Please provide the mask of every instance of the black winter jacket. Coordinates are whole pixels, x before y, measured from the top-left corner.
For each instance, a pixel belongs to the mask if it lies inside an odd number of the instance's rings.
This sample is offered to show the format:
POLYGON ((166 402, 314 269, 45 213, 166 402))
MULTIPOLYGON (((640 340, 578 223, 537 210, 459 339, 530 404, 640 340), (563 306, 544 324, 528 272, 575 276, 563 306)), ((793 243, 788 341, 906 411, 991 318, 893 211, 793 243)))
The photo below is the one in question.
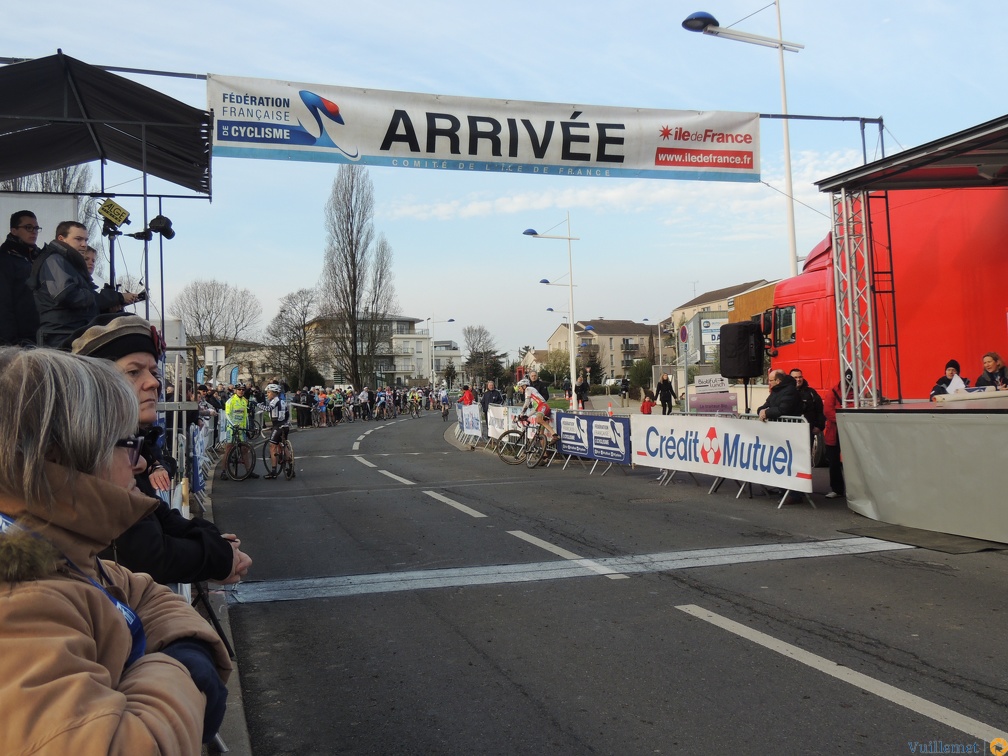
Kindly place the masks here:
MULTIPOLYGON (((136 477, 137 489, 160 502, 156 510, 140 520, 114 540, 111 546, 99 555, 103 558, 113 560, 132 571, 150 574, 155 581, 163 584, 200 582, 212 579, 223 580, 230 575, 233 565, 233 549, 213 523, 198 517, 188 519, 158 498, 146 471, 136 477)), ((155 444, 160 428, 155 427, 144 434, 148 437, 144 455, 150 468, 155 464, 161 464, 173 475, 177 466, 172 458, 164 455, 162 449, 155 444)))
POLYGON ((757 412, 767 409, 767 420, 777 420, 783 416, 791 416, 798 417, 802 415, 802 403, 798 393, 796 380, 786 373, 777 384, 772 387, 766 403, 760 406, 757 412))
POLYGON ((40 323, 39 345, 59 347, 66 338, 95 318, 99 313, 93 284, 83 257, 79 252, 57 241, 53 241, 45 246, 34 262, 27 284, 33 290, 40 323))
POLYGON ((33 294, 27 283, 32 267, 32 263, 39 251, 34 245, 27 244, 17 237, 10 234, 0 247, 0 345, 36 344, 39 319, 33 294))
POLYGON ((658 382, 656 386, 656 394, 661 403, 665 404, 673 401, 679 401, 674 390, 670 379, 665 379, 658 382))

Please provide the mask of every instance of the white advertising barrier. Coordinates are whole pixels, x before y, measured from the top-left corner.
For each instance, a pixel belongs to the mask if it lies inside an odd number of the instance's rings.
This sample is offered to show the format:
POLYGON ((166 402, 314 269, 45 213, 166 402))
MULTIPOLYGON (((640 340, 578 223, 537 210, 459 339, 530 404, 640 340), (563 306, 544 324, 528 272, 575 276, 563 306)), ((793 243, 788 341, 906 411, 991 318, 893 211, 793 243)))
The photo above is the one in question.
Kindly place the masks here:
POLYGON ((488 427, 488 436, 492 439, 498 439, 507 431, 520 428, 515 419, 520 413, 520 407, 497 405, 489 405, 487 417, 488 427))
POLYGON ((638 465, 710 475, 716 477, 762 484, 800 492, 812 492, 810 436, 807 424, 803 422, 771 422, 723 417, 678 415, 658 416, 631 415, 631 440, 634 463, 638 465))
POLYGON ((478 404, 460 405, 461 409, 462 433, 467 436, 481 437, 482 433, 480 417, 480 408, 478 404))
POLYGON ((760 178, 759 114, 753 113, 643 109, 434 95, 212 75, 207 76, 207 108, 214 113, 213 156, 354 163, 424 170, 511 173, 549 176, 620 177, 755 182, 760 178))

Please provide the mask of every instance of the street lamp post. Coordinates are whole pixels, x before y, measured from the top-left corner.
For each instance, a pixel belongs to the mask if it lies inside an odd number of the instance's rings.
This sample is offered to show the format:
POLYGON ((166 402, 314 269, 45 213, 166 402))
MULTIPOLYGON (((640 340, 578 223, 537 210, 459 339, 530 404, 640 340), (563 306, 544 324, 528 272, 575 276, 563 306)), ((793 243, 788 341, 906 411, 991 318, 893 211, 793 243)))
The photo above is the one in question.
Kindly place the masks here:
POLYGON ((789 126, 785 76, 784 55, 785 51, 798 53, 805 45, 783 41, 779 0, 774 0, 777 16, 778 35, 776 39, 720 27, 716 19, 711 14, 704 12, 693 13, 682 22, 683 28, 687 30, 777 49, 779 54, 780 81, 783 121, 783 143, 785 170, 785 191, 787 202, 787 217, 788 223, 790 276, 798 275, 797 254, 789 134, 789 126))
POLYGON ((429 323, 430 349, 430 368, 431 366, 430 378, 431 386, 436 388, 436 380, 434 352, 434 331, 433 326, 437 323, 448 323, 455 322, 453 317, 442 321, 434 321, 432 316, 425 319, 429 323))
MULTIPOLYGON (((659 361, 658 365, 660 370, 662 366, 663 362, 662 351, 662 343, 663 323, 660 318, 657 328, 658 332, 658 351, 659 361)), ((643 322, 649 322, 649 318, 643 318, 643 322)))
MULTIPOLYGON (((567 236, 541 234, 530 228, 525 230, 523 234, 534 238, 557 239, 566 240, 568 248, 568 261, 569 265, 568 276, 569 302, 569 324, 568 328, 569 334, 569 365, 572 387, 576 378, 576 368, 574 338, 574 322, 575 324, 573 291, 574 287, 572 259, 572 241, 580 239, 571 236, 569 210, 566 214, 567 236)), ((575 409, 574 394, 572 390, 570 404, 571 411, 575 409)))

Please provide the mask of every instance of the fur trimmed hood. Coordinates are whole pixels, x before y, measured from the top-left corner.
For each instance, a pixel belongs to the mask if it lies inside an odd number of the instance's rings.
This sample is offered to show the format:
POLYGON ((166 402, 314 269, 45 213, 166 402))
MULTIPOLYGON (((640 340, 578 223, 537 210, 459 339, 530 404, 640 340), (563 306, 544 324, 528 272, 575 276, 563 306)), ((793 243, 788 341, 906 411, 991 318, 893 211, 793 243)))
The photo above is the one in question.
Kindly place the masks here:
POLYGON ((12 529, 0 535, 0 582, 17 583, 44 578, 55 574, 61 559, 60 552, 50 543, 22 529, 12 529))
POLYGON ((83 474, 72 475, 65 468, 49 463, 47 467, 47 477, 53 489, 51 500, 31 507, 23 500, 8 494, 0 493, 0 511, 14 519, 17 525, 0 533, 0 581, 18 582, 43 578, 61 571, 64 557, 70 559, 87 574, 93 573, 96 555, 128 528, 157 507, 157 501, 135 490, 129 491, 94 476, 83 474))

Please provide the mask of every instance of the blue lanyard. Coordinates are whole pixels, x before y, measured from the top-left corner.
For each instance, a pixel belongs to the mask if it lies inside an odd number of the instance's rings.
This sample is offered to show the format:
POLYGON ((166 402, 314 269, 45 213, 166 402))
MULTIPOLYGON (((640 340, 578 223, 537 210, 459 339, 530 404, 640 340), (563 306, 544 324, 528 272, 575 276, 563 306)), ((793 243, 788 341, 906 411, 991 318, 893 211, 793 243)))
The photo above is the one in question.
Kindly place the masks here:
MULTIPOLYGON (((106 595, 126 621, 131 637, 131 651, 123 669, 130 667, 135 661, 144 656, 146 648, 146 638, 142 623, 138 615, 128 605, 112 596, 105 588, 92 578, 88 576, 68 558, 64 557, 69 567, 85 578, 106 595)), ((15 529, 16 525, 14 520, 4 513, 0 513, 0 534, 15 529)), ((106 581, 111 582, 101 566, 100 562, 96 562, 97 568, 106 581)), ((41 537, 36 534, 31 534, 36 537, 41 537)))

